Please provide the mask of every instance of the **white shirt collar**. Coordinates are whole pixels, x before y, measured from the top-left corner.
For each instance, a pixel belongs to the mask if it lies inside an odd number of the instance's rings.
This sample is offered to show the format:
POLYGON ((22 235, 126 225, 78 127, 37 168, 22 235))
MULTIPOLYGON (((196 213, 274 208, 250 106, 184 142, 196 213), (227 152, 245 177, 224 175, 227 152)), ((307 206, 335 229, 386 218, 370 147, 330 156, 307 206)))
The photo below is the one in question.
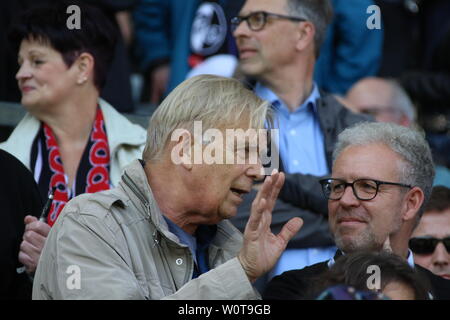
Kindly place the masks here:
MULTIPOLYGON (((415 269, 415 264, 413 254, 411 250, 409 248, 408 251, 407 261, 411 268, 415 269)), ((331 268, 335 263, 334 257, 333 257, 327 262, 328 268, 331 268)), ((345 253, 341 251, 343 256, 345 253)))

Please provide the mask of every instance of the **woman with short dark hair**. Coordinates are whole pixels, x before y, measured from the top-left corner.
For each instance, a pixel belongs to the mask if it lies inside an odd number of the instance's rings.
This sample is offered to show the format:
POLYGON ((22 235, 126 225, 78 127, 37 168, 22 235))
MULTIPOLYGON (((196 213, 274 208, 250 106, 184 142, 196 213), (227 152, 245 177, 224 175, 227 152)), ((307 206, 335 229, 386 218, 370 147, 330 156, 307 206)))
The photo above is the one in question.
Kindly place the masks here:
MULTIPOLYGON (((10 32, 10 40, 18 50, 18 60, 20 68, 16 76, 22 95, 21 101, 28 112, 15 129, 7 141, 1 144, 0 148, 4 149, 17 157, 33 173, 43 199, 47 198, 51 188, 56 188, 47 223, 53 225, 65 204, 76 195, 107 190, 118 182, 123 169, 133 159, 141 157, 146 138, 145 129, 131 123, 110 105, 99 97, 99 93, 105 81, 116 40, 115 30, 102 12, 94 7, 78 4, 74 7, 71 2, 56 1, 49 6, 38 7, 25 12, 10 32)), ((23 241, 20 260, 27 266, 27 271, 33 271, 41 250, 40 245, 32 245, 30 241, 23 241)), ((43 244, 50 228, 28 216, 25 220, 27 231, 35 229, 38 243, 43 244)))

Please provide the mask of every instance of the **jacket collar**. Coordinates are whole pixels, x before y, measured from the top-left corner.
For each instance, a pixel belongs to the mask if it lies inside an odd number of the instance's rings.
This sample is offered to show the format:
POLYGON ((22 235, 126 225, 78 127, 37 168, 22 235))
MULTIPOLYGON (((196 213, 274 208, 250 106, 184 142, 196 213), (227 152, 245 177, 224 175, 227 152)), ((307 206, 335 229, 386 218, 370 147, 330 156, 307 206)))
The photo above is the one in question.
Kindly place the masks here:
MULTIPOLYGON (((98 102, 103 113, 110 152, 112 156, 120 145, 140 146, 146 143, 146 136, 145 131, 138 125, 134 124, 129 121, 122 115, 114 109, 111 105, 101 98, 99 98, 98 102)), ((16 127, 6 142, 2 143, 0 146, 22 161, 29 170, 30 163, 30 152, 33 141, 40 128, 41 122, 29 113, 26 113, 24 117, 16 127), (23 137, 32 136, 33 138, 24 140, 23 137)))
POLYGON ((170 232, 166 221, 164 220, 163 215, 155 199, 147 179, 147 176, 144 169, 144 163, 142 160, 134 159, 125 169, 120 184, 122 184, 127 193, 135 204, 140 204, 142 209, 141 214, 161 233, 171 240, 177 242, 177 237, 170 232))
MULTIPOLYGON (((167 223, 163 217, 163 214, 155 200, 154 196, 147 179, 147 176, 144 170, 144 161, 135 159, 126 167, 120 183, 134 201, 141 203, 145 218, 154 226, 157 231, 175 243, 180 244, 179 239, 170 231, 167 223)), ((216 235, 212 241, 212 245, 219 247, 225 246, 225 250, 234 252, 239 250, 242 244, 242 235, 227 219, 218 223, 216 235)))
POLYGON ((34 138, 39 130, 40 126, 40 121, 35 118, 30 114, 26 113, 24 117, 18 124, 11 134, 9 138, 4 143, 0 144, 0 147, 13 155, 17 158, 30 170, 30 160, 31 148, 34 138), (24 139, 24 137, 31 137, 33 138, 24 139))
MULTIPOLYGON (((333 266, 336 260, 345 254, 339 249, 338 249, 332 259, 328 260, 328 266, 329 268, 333 266)), ((411 268, 415 269, 415 264, 413 254, 411 250, 409 249, 408 248, 408 253, 407 262, 411 268)))

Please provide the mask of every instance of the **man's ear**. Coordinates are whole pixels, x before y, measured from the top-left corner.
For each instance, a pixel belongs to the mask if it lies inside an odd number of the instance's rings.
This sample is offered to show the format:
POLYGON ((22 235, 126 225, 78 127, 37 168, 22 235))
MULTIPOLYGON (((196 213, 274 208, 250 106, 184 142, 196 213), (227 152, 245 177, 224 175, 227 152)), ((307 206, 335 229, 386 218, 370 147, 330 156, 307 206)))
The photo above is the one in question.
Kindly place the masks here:
POLYGON ((424 194, 422 190, 418 187, 414 187, 410 190, 409 190, 405 196, 403 207, 402 219, 405 221, 409 221, 413 219, 416 219, 416 216, 424 201, 424 194))
POLYGON ((314 24, 308 21, 303 22, 299 23, 298 28, 298 33, 297 46, 296 46, 298 50, 303 51, 310 46, 314 47, 314 40, 316 31, 315 28, 314 24))
POLYGON ((94 66, 95 62, 93 57, 90 53, 84 52, 78 56, 78 57, 74 63, 77 73, 77 82, 78 84, 82 84, 87 81, 87 80, 92 73, 93 75, 94 66))

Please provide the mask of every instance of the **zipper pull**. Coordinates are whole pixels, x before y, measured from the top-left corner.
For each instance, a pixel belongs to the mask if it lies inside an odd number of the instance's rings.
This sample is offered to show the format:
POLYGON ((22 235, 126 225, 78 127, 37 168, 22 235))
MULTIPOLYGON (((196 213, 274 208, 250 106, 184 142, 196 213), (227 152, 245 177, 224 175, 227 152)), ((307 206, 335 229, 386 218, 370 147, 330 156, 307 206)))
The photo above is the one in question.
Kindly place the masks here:
POLYGON ((159 247, 160 242, 158 238, 158 233, 156 229, 152 235, 153 243, 153 248, 157 246, 158 245, 159 247))

